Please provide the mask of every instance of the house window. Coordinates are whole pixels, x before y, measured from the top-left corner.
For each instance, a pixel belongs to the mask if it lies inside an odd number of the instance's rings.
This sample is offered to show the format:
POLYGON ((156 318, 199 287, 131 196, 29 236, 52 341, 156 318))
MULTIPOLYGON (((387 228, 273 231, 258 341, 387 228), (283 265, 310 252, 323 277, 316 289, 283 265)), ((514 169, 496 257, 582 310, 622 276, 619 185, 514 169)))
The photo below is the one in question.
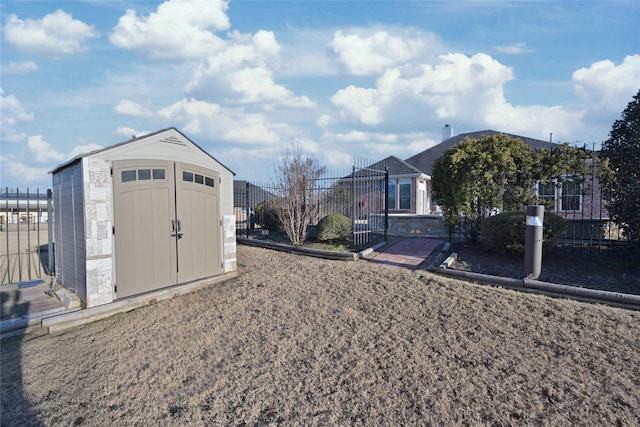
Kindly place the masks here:
POLYGON ((395 181, 389 180, 388 187, 388 209, 391 210, 395 210, 396 208, 396 188, 395 181))
POLYGON ((400 179, 399 182, 399 210, 411 210, 411 179, 400 179))
POLYGON ((388 195, 388 206, 389 210, 411 210, 412 205, 412 184, 411 179, 395 179, 393 180, 389 180, 388 195))
POLYGON ((539 183, 538 185, 538 196, 542 204, 547 208, 555 208, 556 190, 556 182, 551 182, 547 184, 539 183))
POLYGON ((568 177, 562 182, 561 189, 561 210, 566 211, 577 211, 581 210, 581 185, 580 180, 575 176, 568 177))

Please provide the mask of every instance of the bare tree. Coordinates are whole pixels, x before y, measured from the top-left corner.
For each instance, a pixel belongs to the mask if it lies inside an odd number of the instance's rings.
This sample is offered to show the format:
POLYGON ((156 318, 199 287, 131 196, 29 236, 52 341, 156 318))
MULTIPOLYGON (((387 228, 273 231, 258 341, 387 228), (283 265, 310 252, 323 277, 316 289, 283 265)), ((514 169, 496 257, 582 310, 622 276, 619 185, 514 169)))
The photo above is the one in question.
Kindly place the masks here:
POLYGON ((281 156, 280 163, 276 165, 276 178, 274 184, 281 198, 275 207, 276 214, 292 244, 298 246, 303 244, 307 234, 307 230, 318 209, 319 203, 319 194, 316 190, 316 182, 325 171, 325 167, 321 165, 316 158, 304 156, 298 143, 294 142, 281 156))

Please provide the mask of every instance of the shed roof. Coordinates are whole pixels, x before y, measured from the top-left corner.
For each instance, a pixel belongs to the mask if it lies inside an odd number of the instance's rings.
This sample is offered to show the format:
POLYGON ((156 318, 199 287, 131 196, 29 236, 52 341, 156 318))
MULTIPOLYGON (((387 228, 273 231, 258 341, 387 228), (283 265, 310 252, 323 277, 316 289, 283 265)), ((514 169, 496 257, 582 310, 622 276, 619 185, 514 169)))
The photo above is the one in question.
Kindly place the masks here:
MULTIPOLYGON (((207 157, 235 176, 235 173, 198 145, 174 127, 171 127, 151 133, 112 145, 79 155, 59 165, 49 172, 53 174, 61 170, 85 157, 116 157, 111 160, 121 160, 125 158, 140 158, 140 153, 134 157, 130 157, 136 149, 144 145, 162 143, 169 147, 177 148, 178 146, 186 147, 185 141, 195 149, 194 151, 207 157)), ((156 154, 159 150, 151 150, 156 154)), ((171 157, 170 160, 178 160, 171 157)))
POLYGON ((551 150, 560 146, 550 142, 507 133, 490 130, 479 131, 461 134, 448 139, 430 148, 407 159, 406 162, 426 174, 432 175, 433 171, 433 166, 436 160, 443 155, 446 151, 455 146, 467 138, 474 139, 479 139, 485 136, 505 135, 512 138, 520 140, 529 145, 534 149, 541 149, 551 150))

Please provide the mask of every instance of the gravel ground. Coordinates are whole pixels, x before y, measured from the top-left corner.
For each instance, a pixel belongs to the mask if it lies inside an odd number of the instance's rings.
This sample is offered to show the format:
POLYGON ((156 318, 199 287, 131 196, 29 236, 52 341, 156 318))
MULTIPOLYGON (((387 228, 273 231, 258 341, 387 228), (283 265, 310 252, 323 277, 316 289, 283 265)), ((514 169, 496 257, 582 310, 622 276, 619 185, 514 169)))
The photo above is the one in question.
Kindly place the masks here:
POLYGON ((531 425, 640 426, 640 312, 513 292, 440 277, 422 270, 412 271, 360 262, 329 261, 251 247, 238 246, 239 277, 221 284, 54 335, 29 334, 1 341, 1 424, 9 426, 107 425, 252 426, 281 425, 319 426, 334 425, 531 425))

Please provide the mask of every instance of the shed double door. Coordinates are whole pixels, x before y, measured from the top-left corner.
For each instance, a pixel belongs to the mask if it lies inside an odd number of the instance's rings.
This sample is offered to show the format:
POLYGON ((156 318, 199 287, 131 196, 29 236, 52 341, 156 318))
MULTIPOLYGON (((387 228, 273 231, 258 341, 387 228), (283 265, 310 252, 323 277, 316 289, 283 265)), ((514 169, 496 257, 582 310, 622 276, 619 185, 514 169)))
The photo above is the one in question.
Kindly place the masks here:
POLYGON ((114 182, 115 256, 116 293, 118 298, 125 297, 220 274, 222 270, 219 207, 219 175, 214 171, 176 162, 145 160, 114 161, 113 178, 114 182))

